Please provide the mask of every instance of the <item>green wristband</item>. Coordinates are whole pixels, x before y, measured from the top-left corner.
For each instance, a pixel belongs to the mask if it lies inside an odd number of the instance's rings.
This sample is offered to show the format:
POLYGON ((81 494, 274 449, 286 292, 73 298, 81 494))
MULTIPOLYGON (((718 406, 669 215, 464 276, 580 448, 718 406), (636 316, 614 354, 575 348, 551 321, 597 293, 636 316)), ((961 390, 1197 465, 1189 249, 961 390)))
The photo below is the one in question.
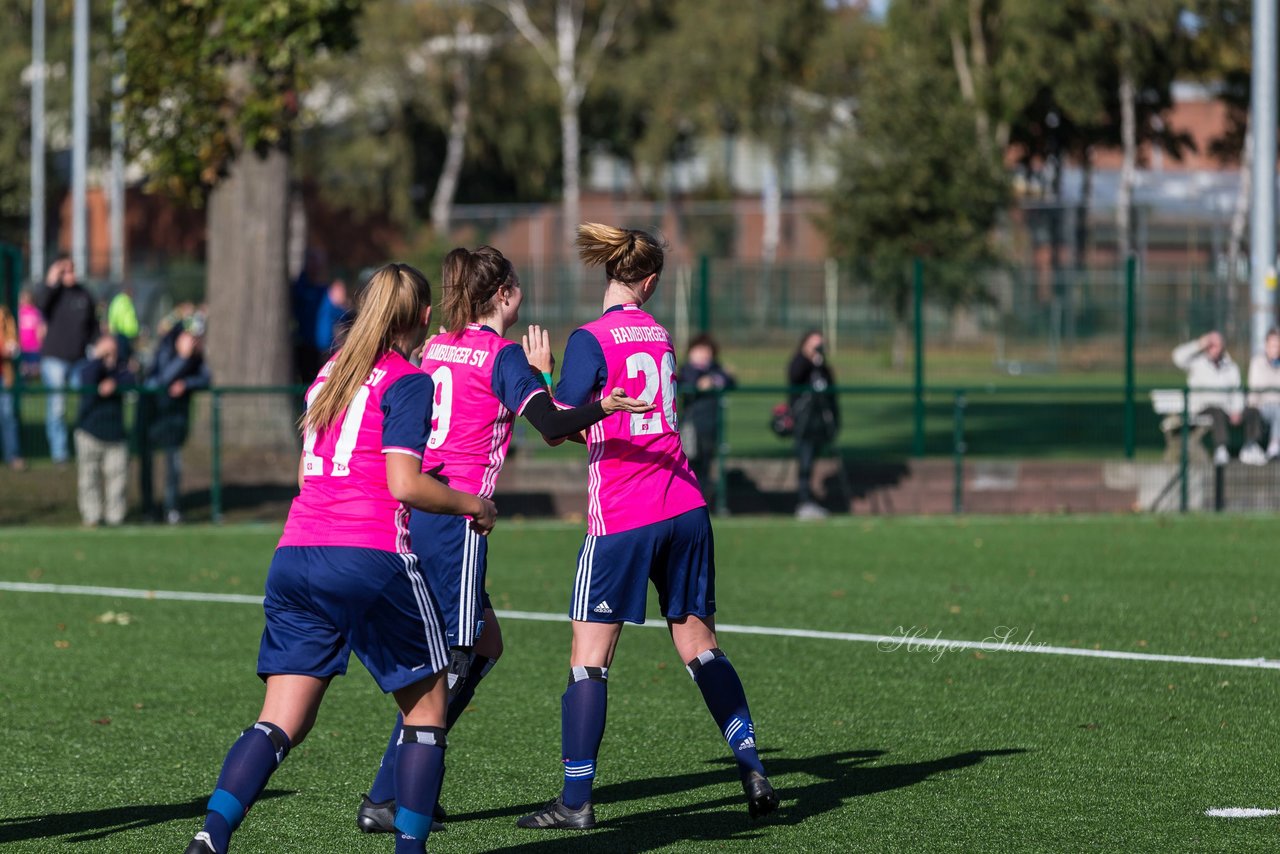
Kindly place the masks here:
POLYGON ((551 388, 553 384, 552 375, 550 372, 542 372, 542 377, 547 387, 551 388))

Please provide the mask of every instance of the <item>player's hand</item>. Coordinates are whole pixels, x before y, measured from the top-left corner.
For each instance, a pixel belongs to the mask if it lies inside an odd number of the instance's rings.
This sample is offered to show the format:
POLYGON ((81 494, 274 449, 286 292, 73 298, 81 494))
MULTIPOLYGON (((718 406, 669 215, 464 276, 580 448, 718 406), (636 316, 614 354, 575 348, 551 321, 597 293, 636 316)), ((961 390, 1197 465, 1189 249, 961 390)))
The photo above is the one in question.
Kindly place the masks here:
POLYGON ((614 388, 610 394, 602 398, 601 403, 605 413, 610 414, 619 411, 625 411, 631 413, 646 413, 652 411, 655 407, 655 403, 629 397, 622 388, 614 388))
POLYGON ((489 499, 480 498, 482 509, 481 513, 473 515, 470 525, 480 535, 487 536, 496 523, 497 515, 496 505, 489 499))
POLYGON ((554 357, 551 351, 548 331, 537 325, 530 325, 521 340, 522 347, 531 366, 539 372, 549 374, 553 372, 554 366, 554 357))
POLYGON ((435 334, 427 336, 419 347, 410 352, 408 359, 416 365, 420 364, 424 354, 431 343, 437 335, 445 334, 446 330, 443 326, 440 326, 435 334))

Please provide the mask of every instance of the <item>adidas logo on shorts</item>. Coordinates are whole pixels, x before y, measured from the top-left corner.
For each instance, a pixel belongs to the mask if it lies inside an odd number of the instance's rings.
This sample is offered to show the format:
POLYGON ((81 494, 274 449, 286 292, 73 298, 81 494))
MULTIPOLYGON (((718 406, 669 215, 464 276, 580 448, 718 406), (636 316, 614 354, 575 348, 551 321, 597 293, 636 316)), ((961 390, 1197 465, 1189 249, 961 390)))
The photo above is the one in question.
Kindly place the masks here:
POLYGON ((593 609, 595 613, 602 614, 613 614, 612 610, 606 601, 602 601, 593 609))

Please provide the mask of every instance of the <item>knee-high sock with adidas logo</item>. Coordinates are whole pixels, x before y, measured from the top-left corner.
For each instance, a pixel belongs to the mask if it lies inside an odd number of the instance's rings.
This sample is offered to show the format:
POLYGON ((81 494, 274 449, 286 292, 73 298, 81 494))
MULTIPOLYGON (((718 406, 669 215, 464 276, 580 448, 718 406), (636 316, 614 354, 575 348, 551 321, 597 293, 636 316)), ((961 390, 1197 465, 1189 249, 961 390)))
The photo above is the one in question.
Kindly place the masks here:
POLYGON ((203 832, 207 834, 210 843, 219 854, 227 851, 230 835, 240 824, 245 814, 260 795, 269 778, 290 750, 290 740, 283 730, 270 722, 260 721, 243 731, 228 752, 214 791, 210 799, 203 832))
POLYGON ((432 826, 432 816, 438 797, 443 773, 446 738, 444 729, 439 727, 403 725, 396 760, 396 786, 395 797, 397 804, 395 823, 397 829, 395 854, 424 854, 426 842, 432 826))
MULTIPOLYGON (((475 654, 466 677, 451 696, 447 710, 446 731, 450 731, 473 697, 480 681, 486 676, 498 660, 475 654)), ((398 714, 377 774, 368 794, 370 800, 380 803, 393 799, 395 795, 395 776, 396 756, 403 720, 402 716, 398 714)))
POLYGON ((733 666, 718 647, 701 653, 685 665, 701 692, 707 707, 734 755, 743 779, 751 770, 763 774, 764 770, 756 749, 753 724, 742 684, 733 666))
POLYGON ((562 699, 562 754, 564 773, 563 803, 573 809, 578 809, 591 798, 591 790, 599 748, 605 727, 607 706, 607 668, 574 666, 570 672, 568 684, 562 699))

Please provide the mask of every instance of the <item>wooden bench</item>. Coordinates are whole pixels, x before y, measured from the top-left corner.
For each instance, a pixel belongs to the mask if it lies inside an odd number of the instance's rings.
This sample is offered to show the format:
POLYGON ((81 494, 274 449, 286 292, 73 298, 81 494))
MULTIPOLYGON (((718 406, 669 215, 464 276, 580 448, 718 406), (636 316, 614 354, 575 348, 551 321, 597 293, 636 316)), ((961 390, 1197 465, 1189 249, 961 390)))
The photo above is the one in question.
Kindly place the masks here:
MULTIPOLYGON (((1181 455, 1181 434, 1183 423, 1184 389, 1155 389, 1150 392, 1154 412, 1162 417, 1161 428, 1166 440, 1164 458, 1165 462, 1178 462, 1181 455)), ((1188 434, 1188 457, 1191 462, 1207 462, 1209 458, 1202 439, 1212 425, 1212 419, 1206 415, 1193 413, 1190 417, 1191 422, 1188 434)))

